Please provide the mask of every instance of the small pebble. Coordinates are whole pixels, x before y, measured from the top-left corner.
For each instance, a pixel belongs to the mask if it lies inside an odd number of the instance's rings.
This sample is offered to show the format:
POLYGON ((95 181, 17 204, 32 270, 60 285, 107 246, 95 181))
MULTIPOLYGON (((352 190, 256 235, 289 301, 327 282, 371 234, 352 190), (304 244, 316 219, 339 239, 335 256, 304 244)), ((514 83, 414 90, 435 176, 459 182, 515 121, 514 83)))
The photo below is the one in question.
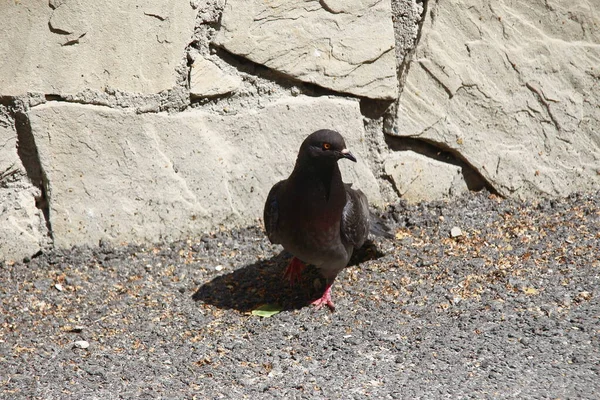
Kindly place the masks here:
POLYGON ((58 291, 62 292, 64 289, 64 287, 59 283, 55 284, 54 286, 58 291))
POLYGON ((216 267, 215 265, 215 270, 217 271, 221 271, 223 268, 223 266, 221 265, 217 265, 216 267))
POLYGON ((89 348, 90 343, 84 340, 82 340, 74 342, 74 347, 76 348, 85 349, 89 348))
POLYGON ((454 238, 463 236, 463 234, 462 230, 458 227, 457 228, 456 226, 452 228, 450 232, 451 237, 454 238))

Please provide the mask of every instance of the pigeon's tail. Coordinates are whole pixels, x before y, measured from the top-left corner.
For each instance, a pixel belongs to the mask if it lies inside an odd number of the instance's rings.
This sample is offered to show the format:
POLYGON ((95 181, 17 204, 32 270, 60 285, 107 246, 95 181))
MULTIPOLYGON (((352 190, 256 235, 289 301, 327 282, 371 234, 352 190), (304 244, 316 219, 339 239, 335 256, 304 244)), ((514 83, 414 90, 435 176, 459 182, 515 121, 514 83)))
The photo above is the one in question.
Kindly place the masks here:
POLYGON ((370 214, 371 223, 370 224, 370 234, 375 236, 390 239, 396 238, 395 237, 390 226, 386 224, 384 220, 380 217, 372 212, 370 214))

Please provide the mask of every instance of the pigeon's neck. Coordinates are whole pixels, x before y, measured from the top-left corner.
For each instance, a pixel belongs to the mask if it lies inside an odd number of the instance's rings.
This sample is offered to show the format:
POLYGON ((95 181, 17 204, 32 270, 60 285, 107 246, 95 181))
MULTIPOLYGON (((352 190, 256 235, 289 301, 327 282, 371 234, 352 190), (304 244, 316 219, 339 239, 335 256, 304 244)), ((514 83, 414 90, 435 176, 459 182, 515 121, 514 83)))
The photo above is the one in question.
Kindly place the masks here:
POLYGON ((292 173, 292 179, 297 179, 311 185, 317 185, 317 188, 320 190, 328 202, 333 192, 343 189, 343 184, 340 171, 337 162, 321 162, 317 161, 307 162, 302 162, 302 160, 298 160, 292 173))

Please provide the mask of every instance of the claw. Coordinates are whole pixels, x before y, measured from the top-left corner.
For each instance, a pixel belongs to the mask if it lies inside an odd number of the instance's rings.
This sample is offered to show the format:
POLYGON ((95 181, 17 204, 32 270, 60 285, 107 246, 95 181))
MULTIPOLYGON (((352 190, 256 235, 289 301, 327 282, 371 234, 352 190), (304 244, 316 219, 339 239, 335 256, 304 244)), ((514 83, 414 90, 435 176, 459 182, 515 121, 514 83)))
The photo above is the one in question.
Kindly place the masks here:
POLYGON ((328 284, 321 298, 314 300, 314 301, 310 303, 316 307, 316 309, 320 309, 323 305, 326 305, 332 312, 335 310, 335 306, 331 298, 331 284, 328 284))

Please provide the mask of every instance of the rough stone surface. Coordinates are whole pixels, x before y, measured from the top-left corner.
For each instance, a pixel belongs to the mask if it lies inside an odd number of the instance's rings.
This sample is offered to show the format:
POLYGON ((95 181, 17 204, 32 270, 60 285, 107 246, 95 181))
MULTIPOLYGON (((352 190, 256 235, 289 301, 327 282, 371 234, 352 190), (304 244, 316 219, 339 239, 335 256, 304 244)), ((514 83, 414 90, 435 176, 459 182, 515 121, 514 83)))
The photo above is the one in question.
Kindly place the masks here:
POLYGON ((224 9, 221 29, 213 42, 233 53, 301 80, 337 91, 377 99, 396 99, 398 88, 394 47, 394 34, 389 0, 349 1, 330 0, 324 1, 279 0, 266 2, 261 0, 229 0, 224 9))
POLYGON ((236 90, 240 87, 242 80, 240 77, 228 74, 221 70, 217 65, 201 56, 198 56, 194 61, 191 67, 190 78, 190 94, 197 97, 204 96, 208 97, 226 94, 236 90))
POLYGON ((180 65, 184 49, 193 32, 195 12, 188 1, 165 2, 156 0, 140 3, 116 0, 99 2, 72 0, 44 2, 35 0, 4 1, 0 18, 0 94, 7 95, 16 95, 34 91, 50 94, 76 93, 85 89, 102 89, 109 87, 135 92, 153 93, 174 87, 177 78, 176 68, 180 65))
POLYGON ((17 136, 13 122, 9 117, 4 107, 0 106, 0 260, 20 260, 37 252, 48 243, 47 231, 43 214, 35 205, 35 198, 40 196, 40 191, 30 183, 16 150, 17 136))
POLYGON ((450 149, 473 166, 502 195, 530 197, 544 194, 559 196, 578 190, 597 190, 600 186, 600 24, 597 1, 557 1, 507 2, 466 0, 458 2, 430 2, 420 41, 400 99, 395 125, 388 126, 387 133, 421 139, 450 149))
POLYGON ((56 247, 67 247, 77 243, 97 244, 99 240, 114 241, 153 241, 195 234, 219 224, 230 226, 249 223, 261 216, 265 198, 272 184, 290 174, 299 145, 308 133, 323 127, 336 129, 345 136, 348 145, 359 159, 359 163, 341 163, 344 179, 363 189, 373 204, 381 204, 377 181, 366 162, 368 151, 358 102, 350 100, 299 97, 278 102, 258 111, 253 110, 229 116, 220 116, 197 110, 176 115, 160 114, 137 115, 104 107, 51 102, 33 108, 30 113, 31 126, 49 184, 50 220, 56 247))
POLYGON ((462 173, 462 167, 438 161, 411 151, 391 153, 384 163, 384 172, 391 177, 394 185, 401 198, 411 203, 418 202, 424 199, 433 200, 445 200, 462 194, 468 191, 467 185, 462 173))
POLYGON ((423 2, 415 0, 391 0, 392 19, 394 23, 395 45, 398 65, 408 62, 407 57, 415 47, 415 42, 418 36, 419 28, 419 23, 421 22, 423 10, 423 2))

